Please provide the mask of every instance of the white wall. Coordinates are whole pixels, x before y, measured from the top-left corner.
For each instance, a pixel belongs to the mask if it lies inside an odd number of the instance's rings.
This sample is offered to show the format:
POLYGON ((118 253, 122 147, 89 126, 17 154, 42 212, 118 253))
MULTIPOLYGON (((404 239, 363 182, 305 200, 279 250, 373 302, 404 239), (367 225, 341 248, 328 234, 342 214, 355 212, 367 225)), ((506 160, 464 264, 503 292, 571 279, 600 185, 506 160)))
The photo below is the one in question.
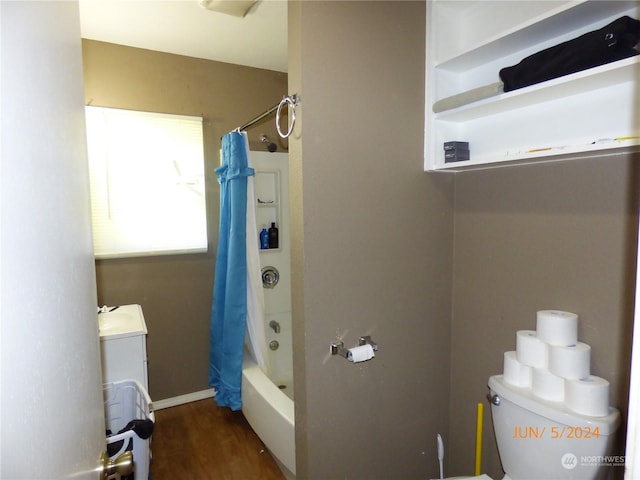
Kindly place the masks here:
POLYGON ((2 117, 1 230, 1 456, 0 477, 15 479, 58 478, 96 478, 94 470, 105 441, 99 361, 95 276, 90 226, 78 2, 15 2, 1 1, 1 113, 2 117), (69 427, 78 423, 82 431, 68 435, 69 427))

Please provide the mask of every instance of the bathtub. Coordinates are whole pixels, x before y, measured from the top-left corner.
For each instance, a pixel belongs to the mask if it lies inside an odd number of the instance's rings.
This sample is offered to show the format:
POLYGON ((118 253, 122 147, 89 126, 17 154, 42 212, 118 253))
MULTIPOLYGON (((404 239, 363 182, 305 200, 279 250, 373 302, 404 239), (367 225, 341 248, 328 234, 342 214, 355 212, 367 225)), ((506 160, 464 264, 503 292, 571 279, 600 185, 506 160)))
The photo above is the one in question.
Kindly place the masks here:
POLYGON ((249 354, 245 354, 243 363, 242 384, 242 411, 251 426, 271 453, 287 480, 294 480, 296 471, 295 458, 295 436, 294 401, 277 385, 284 386, 291 392, 293 382, 280 382, 276 384, 269 378, 265 374, 254 361, 249 354))

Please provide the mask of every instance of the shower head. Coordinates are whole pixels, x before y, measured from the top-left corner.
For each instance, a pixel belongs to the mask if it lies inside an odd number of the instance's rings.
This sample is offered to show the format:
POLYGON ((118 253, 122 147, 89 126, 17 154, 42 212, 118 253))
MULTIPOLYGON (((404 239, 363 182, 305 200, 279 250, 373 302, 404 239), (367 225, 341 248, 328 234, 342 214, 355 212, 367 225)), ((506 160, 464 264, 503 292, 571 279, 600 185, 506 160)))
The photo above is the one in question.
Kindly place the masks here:
POLYGON ((261 143, 268 143, 267 147, 269 152, 273 153, 273 152, 277 151, 277 147, 278 148, 276 144, 272 142, 266 134, 260 134, 259 139, 261 143))

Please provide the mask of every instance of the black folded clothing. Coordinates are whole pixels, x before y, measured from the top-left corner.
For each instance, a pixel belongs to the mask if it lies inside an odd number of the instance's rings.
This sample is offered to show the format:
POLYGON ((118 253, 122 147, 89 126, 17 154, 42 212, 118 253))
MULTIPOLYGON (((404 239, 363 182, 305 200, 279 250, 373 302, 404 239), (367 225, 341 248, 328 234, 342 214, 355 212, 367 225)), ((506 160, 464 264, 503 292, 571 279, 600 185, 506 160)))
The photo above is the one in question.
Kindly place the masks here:
POLYGON ((623 16, 606 26, 598 30, 586 33, 579 37, 541 51, 526 58, 516 65, 501 69, 499 73, 500 77, 504 83, 504 91, 506 92, 584 70, 640 54, 635 48, 640 39, 640 21, 627 16, 623 16))
MULTIPOLYGON (((134 419, 117 433, 120 434, 132 430, 140 439, 147 439, 152 435, 154 427, 154 422, 149 419, 134 419)), ((122 447, 124 440, 121 440, 107 445, 107 452, 110 457, 116 454, 122 447)), ((126 450, 132 450, 133 446, 130 438, 126 450)), ((111 436, 113 432, 106 430, 107 436, 111 436)))

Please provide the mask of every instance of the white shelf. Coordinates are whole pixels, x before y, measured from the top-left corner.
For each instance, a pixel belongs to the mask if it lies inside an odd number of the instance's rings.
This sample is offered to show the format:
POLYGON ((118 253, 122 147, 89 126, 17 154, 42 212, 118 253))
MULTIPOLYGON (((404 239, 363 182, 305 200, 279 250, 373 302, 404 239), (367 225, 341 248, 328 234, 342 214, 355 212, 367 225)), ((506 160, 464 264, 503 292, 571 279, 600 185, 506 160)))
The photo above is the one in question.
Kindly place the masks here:
MULTIPOLYGON (((494 34, 480 42, 437 62, 437 67, 459 73, 530 48, 533 45, 558 44, 554 39, 565 37, 572 38, 597 28, 594 24, 605 24, 634 8, 634 1, 599 1, 579 0, 563 2, 539 2, 533 8, 545 8, 543 4, 548 3, 549 7, 544 12, 525 19, 519 23, 494 34)), ((460 17, 461 24, 465 24, 465 10, 469 12, 469 3, 477 10, 486 6, 469 2, 446 2, 439 2, 446 9, 449 4, 463 3, 462 9, 455 14, 460 17)), ((534 2, 519 2, 518 8, 522 11, 521 15, 526 15, 528 11, 522 10, 523 6, 534 2)), ((467 24, 478 20, 479 14, 467 20, 467 24)), ((471 17, 467 12, 467 17, 471 17)))
POLYGON ((516 109, 525 108, 531 104, 552 101, 560 97, 566 97, 609 87, 626 82, 633 82, 640 77, 640 56, 636 56, 544 82, 527 87, 511 91, 497 96, 482 100, 460 107, 435 114, 436 120, 457 121, 464 121, 497 114, 516 109))
POLYGON ((640 115, 636 112, 639 99, 640 57, 636 56, 477 101, 450 110, 434 113, 432 107, 437 100, 498 81, 498 69, 519 63, 522 58, 605 25, 623 15, 640 18, 640 1, 523 1, 499 2, 432 0, 427 7, 427 74, 425 117, 425 170, 456 170, 575 158, 581 155, 593 155, 600 150, 603 154, 638 149, 638 138, 615 142, 598 142, 601 138, 640 137, 640 115), (472 160, 445 164, 442 144, 447 141, 468 141, 472 160))
POLYGON ((476 170, 526 164, 555 161, 562 161, 595 157, 601 158, 626 152, 640 152, 640 141, 635 140, 613 143, 609 145, 589 145, 559 148, 555 148, 538 152, 525 152, 514 155, 507 154, 479 157, 472 160, 448 163, 443 164, 434 170, 445 172, 453 172, 467 170, 476 170))

